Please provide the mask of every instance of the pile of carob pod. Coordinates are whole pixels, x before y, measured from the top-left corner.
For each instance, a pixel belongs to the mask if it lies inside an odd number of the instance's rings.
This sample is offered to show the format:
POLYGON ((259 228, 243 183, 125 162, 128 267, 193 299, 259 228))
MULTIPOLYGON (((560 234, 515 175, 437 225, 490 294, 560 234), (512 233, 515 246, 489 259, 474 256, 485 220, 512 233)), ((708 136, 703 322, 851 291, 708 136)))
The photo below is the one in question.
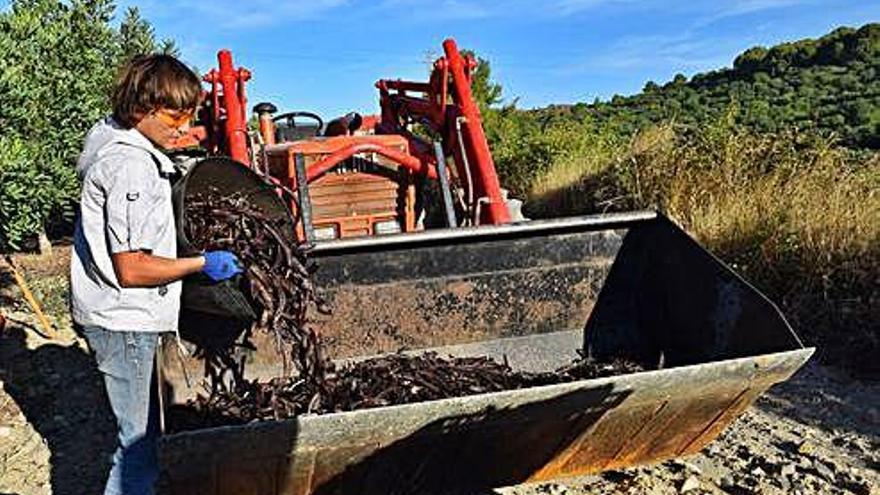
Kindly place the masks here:
POLYGON ((337 412, 454 397, 636 372, 643 369, 637 364, 623 359, 600 363, 591 359, 579 359, 567 366, 550 373, 529 373, 514 371, 509 366, 486 357, 448 358, 429 352, 416 355, 399 353, 337 366, 323 355, 320 336, 306 322, 310 307, 325 314, 330 311, 311 281, 317 266, 308 258, 308 248, 285 240, 281 234, 284 224, 272 220, 251 205, 246 195, 226 197, 204 193, 187 201, 185 232, 191 244, 200 249, 223 249, 233 251, 246 268, 240 284, 259 316, 233 345, 220 349, 199 349, 196 354, 205 360, 208 393, 190 404, 198 413, 195 422, 201 427, 287 418, 302 414, 337 412), (285 365, 286 375, 267 381, 247 380, 244 375, 244 361, 235 359, 235 346, 252 347, 250 339, 258 331, 273 336, 285 365))

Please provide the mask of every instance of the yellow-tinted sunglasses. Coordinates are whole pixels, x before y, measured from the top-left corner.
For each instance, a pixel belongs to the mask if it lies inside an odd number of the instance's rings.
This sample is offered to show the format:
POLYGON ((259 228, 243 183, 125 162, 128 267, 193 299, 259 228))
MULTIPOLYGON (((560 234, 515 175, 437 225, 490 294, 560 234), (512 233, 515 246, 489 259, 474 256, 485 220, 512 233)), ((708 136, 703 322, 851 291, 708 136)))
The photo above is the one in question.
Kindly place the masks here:
POLYGON ((178 129, 189 123, 194 119, 195 111, 187 112, 176 111, 164 109, 154 111, 154 113, 161 122, 166 125, 173 128, 178 129))

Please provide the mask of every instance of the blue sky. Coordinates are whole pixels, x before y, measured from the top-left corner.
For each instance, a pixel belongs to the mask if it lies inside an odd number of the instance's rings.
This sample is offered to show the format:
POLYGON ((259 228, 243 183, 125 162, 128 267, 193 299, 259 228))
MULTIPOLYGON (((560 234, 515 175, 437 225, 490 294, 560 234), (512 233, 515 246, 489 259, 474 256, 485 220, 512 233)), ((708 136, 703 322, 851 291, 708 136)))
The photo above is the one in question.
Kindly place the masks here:
POLYGON ((250 104, 268 99, 284 110, 312 110, 329 117, 349 111, 376 112, 378 104, 374 82, 381 78, 427 79, 428 63, 442 52, 441 43, 447 36, 456 38, 460 47, 470 48, 491 61, 494 79, 503 84, 506 99, 518 97, 520 108, 590 100, 638 92, 647 80, 664 82, 680 72, 687 75, 731 65, 736 54, 754 45, 767 45, 808 37, 817 37, 841 25, 857 26, 880 20, 880 0, 334 0, 126 0, 119 6, 136 5, 155 26, 158 36, 176 39, 183 58, 203 71, 216 65, 216 50, 229 47, 237 63, 252 70, 254 77, 249 89, 250 104))

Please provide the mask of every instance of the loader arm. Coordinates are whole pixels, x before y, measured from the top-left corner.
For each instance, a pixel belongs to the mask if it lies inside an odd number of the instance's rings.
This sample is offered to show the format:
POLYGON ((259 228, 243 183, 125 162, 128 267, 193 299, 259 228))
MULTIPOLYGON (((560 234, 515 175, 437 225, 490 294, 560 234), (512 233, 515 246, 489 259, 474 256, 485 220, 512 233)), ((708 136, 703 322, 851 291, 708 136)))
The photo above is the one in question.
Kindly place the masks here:
POLYGON ((394 80, 378 80, 382 120, 377 130, 382 133, 405 135, 410 142, 410 147, 424 162, 437 164, 430 144, 408 130, 409 123, 420 123, 441 138, 445 155, 454 157, 457 174, 465 193, 470 214, 478 224, 505 224, 511 221, 485 134, 479 109, 471 92, 472 74, 477 62, 470 56, 462 56, 454 40, 448 38, 443 44, 445 56, 435 61, 429 83, 394 80), (422 93, 421 98, 408 93, 422 93))

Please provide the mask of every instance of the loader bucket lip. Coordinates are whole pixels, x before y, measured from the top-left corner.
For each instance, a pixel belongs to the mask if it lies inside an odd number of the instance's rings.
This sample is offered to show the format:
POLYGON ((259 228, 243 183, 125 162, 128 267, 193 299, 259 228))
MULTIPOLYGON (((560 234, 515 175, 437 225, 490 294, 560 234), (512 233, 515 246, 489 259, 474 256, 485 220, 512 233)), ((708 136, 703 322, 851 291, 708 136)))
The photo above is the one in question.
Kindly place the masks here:
POLYGON ((554 392, 582 388, 586 386, 599 387, 613 383, 617 384, 629 382, 629 377, 636 377, 647 380, 668 375, 672 372, 687 374, 715 365, 728 365, 732 367, 752 361, 756 361, 755 365, 756 371, 761 367, 760 362, 764 360, 771 360, 775 358, 786 361, 790 358, 803 357, 805 362, 815 351, 815 347, 805 348, 741 358, 729 359, 698 364, 680 366, 656 370, 648 370, 639 372, 546 385, 483 393, 403 404, 321 414, 305 414, 292 419, 299 419, 311 421, 317 418, 327 418, 327 420, 349 417, 368 411, 382 411, 391 414, 422 406, 426 404, 438 405, 459 403, 464 400, 477 399, 496 399, 514 396, 528 392, 554 392))
POLYGON ((483 241, 498 237, 516 237, 555 233, 624 227, 635 223, 654 220, 659 216, 653 209, 628 212, 599 214, 567 217, 543 220, 533 220, 508 224, 425 230, 418 232, 316 242, 313 252, 317 254, 334 253, 354 250, 363 251, 374 249, 392 249, 399 246, 405 248, 417 245, 440 242, 449 243, 475 241, 483 241))
MULTIPOLYGON (((420 473, 415 481, 429 487, 442 482, 459 491, 472 488, 487 489, 652 463, 698 452, 771 386, 789 379, 809 358, 816 349, 807 348, 564 383, 391 406, 211 428, 166 435, 159 439, 165 485, 181 487, 167 493, 175 495, 192 492, 193 486, 212 495, 238 493, 228 487, 283 486, 285 490, 250 492, 307 495, 338 493, 363 485, 365 475, 379 473, 380 486, 368 495, 390 492, 382 483, 399 481, 382 477, 383 473, 420 473)), ((420 490, 400 493, 426 493, 420 490)))
MULTIPOLYGON (((321 414, 304 414, 290 418, 272 421, 261 421, 238 425, 227 425, 165 435, 165 438, 181 438, 185 436, 208 434, 213 431, 224 431, 255 427, 262 424, 277 423, 328 421, 355 417, 365 414, 389 413, 393 414, 424 407, 428 405, 440 407, 446 404, 453 405, 472 400, 500 399, 519 395, 544 392, 548 393, 579 389, 587 386, 600 387, 611 384, 628 383, 636 377, 645 381, 674 374, 688 374, 701 371, 707 368, 725 365, 732 368, 755 361, 754 367, 756 372, 760 369, 762 361, 781 362, 787 363, 791 359, 802 359, 804 363, 815 353, 816 347, 804 347, 804 348, 740 358, 728 359, 704 363, 637 372, 598 378, 586 379, 562 383, 483 393, 403 404, 321 414)), ((791 374, 799 370, 798 366, 791 374)), ((785 381, 788 377, 779 380, 785 381)))

